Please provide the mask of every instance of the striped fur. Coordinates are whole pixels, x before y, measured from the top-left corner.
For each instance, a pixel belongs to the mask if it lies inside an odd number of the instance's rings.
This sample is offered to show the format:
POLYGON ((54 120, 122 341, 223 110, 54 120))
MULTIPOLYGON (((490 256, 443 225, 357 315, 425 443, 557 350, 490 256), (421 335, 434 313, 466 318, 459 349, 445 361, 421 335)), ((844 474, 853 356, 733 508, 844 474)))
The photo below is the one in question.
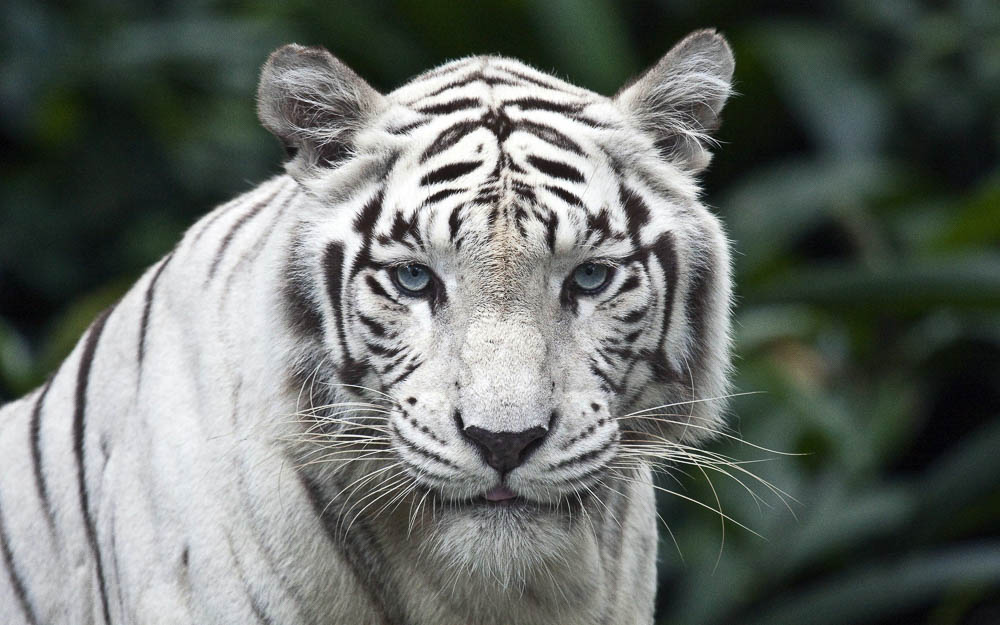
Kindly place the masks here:
POLYGON ((695 176, 708 162, 707 142, 729 90, 732 57, 722 37, 704 30, 680 42, 659 64, 612 98, 601 97, 507 58, 469 57, 425 73, 387 96, 378 93, 325 51, 289 45, 272 55, 261 76, 260 119, 294 154, 283 174, 208 214, 113 307, 99 317, 44 387, 0 410, 0 607, 7 623, 515 624, 651 623, 655 582, 655 507, 649 467, 622 459, 624 442, 649 435, 689 444, 720 422, 720 402, 691 403, 673 424, 623 416, 637 409, 718 396, 726 393, 730 288, 728 245, 719 223, 699 201, 695 176), (533 432, 537 439, 502 476, 468 432, 533 432), (434 273, 426 293, 410 295, 391 277, 397 265, 420 264, 434 273), (610 281, 595 293, 572 286, 574 271, 589 262, 610 266, 610 281), (501 482, 517 499, 495 504, 484 500, 501 482))

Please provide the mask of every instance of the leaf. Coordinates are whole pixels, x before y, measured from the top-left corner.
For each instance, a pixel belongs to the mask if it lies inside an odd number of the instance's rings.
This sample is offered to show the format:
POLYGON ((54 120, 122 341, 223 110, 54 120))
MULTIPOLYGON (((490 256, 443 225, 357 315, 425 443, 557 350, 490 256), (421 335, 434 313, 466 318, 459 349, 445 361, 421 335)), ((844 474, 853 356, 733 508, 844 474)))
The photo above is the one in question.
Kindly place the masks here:
POLYGON ((775 277, 768 283, 747 294, 746 301, 753 304, 804 303, 869 314, 923 310, 938 306, 974 308, 978 307, 995 308, 1000 306, 1000 255, 983 255, 908 262, 904 261, 887 267, 874 268, 852 265, 830 268, 797 269, 775 277))
POLYGON ((756 612, 757 617, 743 622, 758 625, 863 623, 894 614, 900 614, 927 602, 949 589, 1000 583, 1000 542, 986 542, 978 544, 904 557, 890 562, 860 565, 801 590, 790 590, 775 602, 756 612))
POLYGON ((800 158, 778 162, 756 170, 739 182, 720 202, 738 255, 735 262, 741 274, 752 276, 765 270, 787 251, 788 246, 799 236, 825 218, 836 215, 839 207, 870 204, 873 199, 892 194, 903 183, 903 177, 896 166, 886 160, 857 158, 845 160, 807 159, 800 158))
POLYGON ((854 32, 802 22, 774 21, 753 30, 750 40, 760 62, 770 67, 778 85, 821 150, 850 159, 876 154, 888 135, 890 114, 888 97, 883 86, 861 71, 861 61, 864 50, 863 40, 854 32))

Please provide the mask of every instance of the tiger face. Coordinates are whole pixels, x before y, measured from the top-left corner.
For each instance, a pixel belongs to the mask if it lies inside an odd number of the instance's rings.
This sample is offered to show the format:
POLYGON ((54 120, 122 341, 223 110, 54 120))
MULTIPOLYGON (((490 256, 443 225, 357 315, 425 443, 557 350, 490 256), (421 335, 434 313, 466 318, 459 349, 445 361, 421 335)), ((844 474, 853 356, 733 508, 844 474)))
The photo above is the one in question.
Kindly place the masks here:
POLYGON ((694 176, 709 162, 706 142, 729 91, 733 59, 723 39, 705 30, 679 43, 660 63, 611 99, 580 89, 510 59, 478 56, 445 65, 386 95, 379 94, 325 51, 291 45, 275 53, 264 70, 259 98, 262 121, 295 153, 287 168, 313 199, 290 252, 291 314, 303 331, 297 371, 330 381, 331 398, 373 401, 381 407, 376 415, 353 414, 331 420, 326 426, 343 432, 351 418, 371 426, 386 451, 357 466, 400 478, 385 491, 436 503, 422 528, 453 561, 526 561, 562 555, 589 537, 585 516, 615 484, 628 484, 642 464, 643 440, 691 443, 719 422, 720 403, 703 400, 723 395, 727 384, 730 285, 728 246, 717 219, 700 204, 694 176), (660 407, 654 420, 641 411, 660 407))

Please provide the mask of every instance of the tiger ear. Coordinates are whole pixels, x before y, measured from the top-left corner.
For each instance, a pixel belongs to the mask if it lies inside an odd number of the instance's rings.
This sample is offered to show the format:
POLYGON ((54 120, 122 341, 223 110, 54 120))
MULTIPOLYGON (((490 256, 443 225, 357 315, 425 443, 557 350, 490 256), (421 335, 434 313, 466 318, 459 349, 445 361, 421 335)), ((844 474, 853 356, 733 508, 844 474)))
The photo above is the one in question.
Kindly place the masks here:
POLYGON ((264 126, 281 141, 302 170, 307 171, 313 167, 334 165, 350 155, 353 137, 385 106, 385 99, 353 71, 322 47, 306 47, 290 43, 272 53, 262 69, 258 90, 257 107, 259 117, 264 126))
POLYGON ((708 147, 713 141, 710 134, 718 128, 721 110, 730 94, 734 63, 732 52, 725 38, 711 29, 694 31, 677 44, 652 67, 616 95, 615 100, 638 125, 652 136, 656 145, 668 160, 693 173, 701 171, 709 164, 711 157, 708 147))

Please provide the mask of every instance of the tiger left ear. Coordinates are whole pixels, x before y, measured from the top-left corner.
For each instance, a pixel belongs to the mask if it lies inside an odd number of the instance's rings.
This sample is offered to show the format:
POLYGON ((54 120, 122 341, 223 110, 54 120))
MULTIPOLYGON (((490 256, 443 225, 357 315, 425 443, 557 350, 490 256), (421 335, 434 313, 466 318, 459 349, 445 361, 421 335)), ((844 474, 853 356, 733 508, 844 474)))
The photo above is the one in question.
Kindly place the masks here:
POLYGON ((721 110, 730 94, 734 63, 731 49, 726 40, 712 29, 694 31, 677 44, 652 67, 631 84, 627 85, 615 96, 615 100, 642 129, 650 134, 665 158, 692 173, 700 172, 710 163, 711 155, 707 146, 712 143, 711 134, 718 128, 721 110))
POLYGON ((279 139, 294 158, 291 169, 307 172, 316 166, 333 166, 350 155, 354 136, 380 111, 386 107, 385 98, 347 66, 322 47, 306 47, 290 43, 272 53, 262 69, 258 90, 258 115, 263 125, 279 139))

